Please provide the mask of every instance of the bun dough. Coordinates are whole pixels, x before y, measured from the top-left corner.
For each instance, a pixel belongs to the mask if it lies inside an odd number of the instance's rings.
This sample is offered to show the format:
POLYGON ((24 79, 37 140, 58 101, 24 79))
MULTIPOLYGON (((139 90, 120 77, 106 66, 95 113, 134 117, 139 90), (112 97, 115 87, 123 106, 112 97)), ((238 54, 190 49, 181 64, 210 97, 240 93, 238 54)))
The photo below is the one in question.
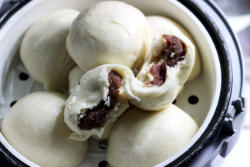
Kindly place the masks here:
MULTIPOLYGON (((69 92, 72 92, 70 91, 76 87, 76 86, 80 84, 80 80, 84 73, 77 65, 76 67, 75 67, 70 71, 69 75, 68 79, 69 77, 69 92)), ((95 135, 93 137, 98 140, 101 139, 107 139, 109 136, 111 130, 113 126, 113 122, 111 122, 106 125, 103 133, 102 136, 98 137, 99 136, 95 135)), ((72 136, 76 136, 76 138, 81 138, 81 137, 75 134, 72 136)))
POLYGON ((94 122, 99 120, 102 118, 98 118, 98 115, 102 115, 102 110, 100 114, 100 112, 95 110, 90 112, 91 114, 88 114, 90 110, 97 108, 102 102, 107 106, 112 106, 111 102, 111 98, 109 94, 109 89, 110 85, 109 80, 109 72, 113 71, 117 72, 122 78, 122 82, 131 76, 133 76, 133 72, 127 67, 122 65, 114 64, 109 64, 100 66, 89 71, 83 75, 80 81, 80 85, 77 86, 71 90, 71 95, 67 100, 65 109, 64 116, 65 121, 71 130, 75 132, 71 137, 76 140, 85 140, 92 136, 98 136, 99 138, 103 138, 103 136, 108 136, 107 134, 111 126, 110 124, 116 121, 116 120, 129 106, 127 97, 124 95, 124 91, 122 85, 119 87, 118 92, 116 103, 114 108, 109 111, 104 120, 104 126, 101 126, 92 128, 80 128, 79 125, 81 119, 88 119, 94 122), (96 115, 89 118, 87 116, 92 114, 96 115))
POLYGON ((74 67, 70 72, 68 77, 69 87, 69 93, 70 91, 70 90, 77 86, 79 83, 81 78, 84 73, 78 66, 74 67))
POLYGON ((68 74, 74 66, 74 62, 67 53, 65 41, 68 34, 69 28, 73 21, 79 13, 78 11, 69 9, 65 9, 53 13, 45 17, 40 19, 32 25, 26 33, 22 41, 20 51, 20 55, 26 69, 33 79, 43 84, 45 89, 46 90, 59 91, 67 89, 68 82, 67 81, 68 74))
MULTIPOLYGON (((190 34, 180 25, 174 21, 168 18, 161 16, 148 16, 147 19, 151 26, 153 36, 155 35, 160 31, 166 29, 173 32, 173 33, 177 31, 180 33, 183 33, 194 45, 195 43, 190 34)), ((192 71, 191 75, 190 75, 188 80, 191 80, 195 78, 199 75, 201 68, 199 53, 197 48, 196 46, 195 63, 195 64, 192 71)))
POLYGON ((70 29, 70 32, 67 38, 67 48, 71 56, 82 70, 86 71, 103 64, 120 64, 131 67, 135 64, 136 60, 140 60, 147 54, 150 49, 151 41, 151 30, 147 20, 143 13, 136 8, 123 2, 115 1, 105 1, 103 2, 99 2, 91 6, 80 14, 73 23, 70 29))
POLYGON ((127 111, 116 123, 110 135, 107 153, 107 159, 111 166, 118 167, 151 167, 167 159, 181 149, 190 141, 197 131, 198 127, 194 120, 178 107, 174 105, 170 105, 169 107, 157 112, 145 112, 140 110, 136 108, 132 108, 127 111))
POLYGON ((69 139, 71 132, 64 122, 63 115, 63 110, 65 103, 65 97, 61 94, 45 92, 37 92, 26 96, 21 99, 12 107, 3 120, 1 129, 3 134, 10 144, 25 157, 43 167, 73 167, 78 165, 84 158, 87 148, 87 142, 80 142, 69 139))
MULTIPOLYGON (((164 20, 165 22, 161 23, 162 20, 157 17, 148 17, 149 23, 152 24, 152 29, 154 37, 153 42, 151 56, 147 58, 145 62, 141 68, 136 78, 133 78, 125 83, 125 91, 131 103, 140 108, 145 110, 152 111, 161 109, 166 107, 172 103, 182 89, 184 85, 190 77, 193 70, 195 64, 196 50, 194 44, 186 37, 185 33, 183 33, 173 24, 166 19, 164 20), (185 56, 183 60, 178 60, 177 63, 172 66, 168 64, 164 65, 165 70, 163 70, 166 74, 164 82, 158 85, 147 84, 154 80, 155 76, 150 72, 154 65, 156 65, 160 63, 164 60, 164 56, 162 56, 162 52, 166 47, 166 40, 162 35, 173 36, 175 37, 185 45, 185 56)), ((173 54, 173 59, 177 54, 171 50, 171 54, 169 60, 173 54)))

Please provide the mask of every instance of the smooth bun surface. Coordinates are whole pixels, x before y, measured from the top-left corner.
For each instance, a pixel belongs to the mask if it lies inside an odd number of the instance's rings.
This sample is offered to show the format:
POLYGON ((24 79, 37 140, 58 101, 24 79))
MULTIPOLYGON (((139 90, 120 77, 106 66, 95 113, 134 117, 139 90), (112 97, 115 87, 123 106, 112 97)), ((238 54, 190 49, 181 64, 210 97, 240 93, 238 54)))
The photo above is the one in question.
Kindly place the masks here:
POLYGON ((74 19, 78 16, 79 12, 75 10, 67 9, 63 10, 60 10, 53 13, 40 19, 31 26, 26 33, 22 41, 20 49, 20 53, 21 59, 26 69, 33 79, 43 84, 45 90, 56 91, 66 90, 68 85, 68 79, 67 81, 68 74, 75 64, 68 54, 66 47, 65 41, 69 31, 69 29, 74 19))
POLYGON ((80 80, 82 76, 84 73, 78 66, 74 67, 70 72, 68 77, 69 87, 69 93, 70 91, 70 90, 77 86, 80 82, 80 80))
POLYGON ((137 60, 143 59, 150 49, 151 41, 151 29, 146 18, 140 10, 126 3, 117 1, 105 1, 94 4, 80 14, 73 23, 70 29, 70 32, 67 38, 67 48, 71 56, 82 70, 86 71, 103 64, 121 64, 130 67, 132 67, 137 60))
POLYGON ((177 152, 187 144, 191 139, 194 135, 198 129, 198 127, 195 121, 183 111, 175 105, 170 105, 169 107, 157 112, 148 112, 142 111, 136 108, 132 108, 127 111, 116 123, 111 133, 109 141, 107 155, 107 159, 110 165, 116 167, 151 167, 167 159, 171 156, 177 152))
POLYGON ((71 131, 64 122, 63 115, 63 111, 65 103, 65 97, 62 95, 57 93, 43 92, 37 92, 26 96, 21 99, 12 107, 3 120, 1 129, 3 134, 9 143, 18 151, 28 159, 44 167, 74 167, 81 163, 85 156, 87 148, 87 142, 80 142, 68 139, 71 133, 71 131))

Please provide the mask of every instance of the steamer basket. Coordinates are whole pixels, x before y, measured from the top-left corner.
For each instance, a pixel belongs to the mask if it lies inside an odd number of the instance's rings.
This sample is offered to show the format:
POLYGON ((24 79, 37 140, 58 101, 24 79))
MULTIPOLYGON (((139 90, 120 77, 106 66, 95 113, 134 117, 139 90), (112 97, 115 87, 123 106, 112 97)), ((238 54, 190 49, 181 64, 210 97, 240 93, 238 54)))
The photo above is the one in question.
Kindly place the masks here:
MULTIPOLYGON (((235 36, 217 7, 209 1, 198 2, 194 1, 158 0, 148 0, 144 1, 136 0, 124 0, 141 10, 147 15, 163 15, 172 18, 184 26, 189 32, 194 39, 198 48, 202 66, 201 74, 194 80, 186 84, 183 91, 176 100, 176 104, 194 118, 200 126, 200 129, 190 142, 181 150, 165 161, 155 166, 202 166, 209 165, 219 159, 217 155, 226 156, 231 149, 235 142, 239 133, 234 133, 240 130, 245 114, 244 109, 244 97, 242 97, 243 81, 242 56, 235 36)), ((39 18, 59 9, 70 8, 76 9, 81 11, 97 0, 53 0, 49 1, 43 0, 20 0, 10 7, 0 19, 0 107, 0 121, 2 121, 4 115, 15 102, 25 95, 38 90, 43 90, 43 86, 35 82, 29 77, 22 64, 19 57, 19 45, 24 33, 31 24, 39 18)), ((92 139, 89 143, 89 152, 86 159, 80 166, 89 167, 95 167, 105 164, 106 141, 97 141, 92 139)), ((0 133, 0 152, 13 164, 19 166, 38 166, 17 152, 0 133)))

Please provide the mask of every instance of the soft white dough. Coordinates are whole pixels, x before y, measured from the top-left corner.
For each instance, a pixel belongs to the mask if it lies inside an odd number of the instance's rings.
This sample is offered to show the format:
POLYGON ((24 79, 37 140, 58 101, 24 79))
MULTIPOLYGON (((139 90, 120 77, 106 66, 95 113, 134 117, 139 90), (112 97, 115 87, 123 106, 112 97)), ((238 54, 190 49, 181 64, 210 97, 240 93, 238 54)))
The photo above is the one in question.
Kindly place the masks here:
POLYGON ((80 85, 77 85, 75 88, 71 89, 71 95, 67 100, 64 114, 64 118, 66 123, 69 127, 74 132, 71 137, 76 140, 87 140, 91 136, 97 136, 102 139, 109 137, 109 132, 112 127, 113 122, 115 122, 118 117, 129 107, 128 100, 124 93, 123 86, 120 87, 116 106, 113 111, 109 113, 107 120, 104 127, 99 128, 95 128, 88 130, 80 129, 78 125, 79 119, 79 113, 83 114, 89 109, 91 109, 98 105, 101 100, 105 101, 105 104, 109 104, 109 99, 108 95, 109 91, 109 85, 108 76, 109 72, 113 70, 120 74, 124 81, 132 77, 133 73, 127 66, 116 64, 107 64, 105 65, 99 66, 85 73, 82 77, 80 81, 80 85))
POLYGON ((80 142, 69 139, 71 132, 65 123, 63 117, 63 112, 66 96, 57 93, 47 92, 37 92, 28 95, 19 100, 10 110, 4 118, 1 129, 4 136, 11 145, 19 152, 27 158, 32 161, 43 167, 74 167, 81 163, 85 156, 87 149, 87 142, 80 142))
MULTIPOLYGON (((152 24, 152 29, 154 37, 153 40, 151 54, 147 58, 140 70, 136 78, 131 78, 131 80, 126 80, 126 83, 124 84, 125 92, 129 99, 131 103, 140 108, 145 110, 152 111, 158 110, 166 107, 172 103, 178 95, 183 88, 185 83, 188 81, 195 65, 196 50, 195 46, 190 39, 186 37, 186 34, 181 31, 173 24, 166 19, 163 23, 158 21, 159 17, 149 17, 148 19, 150 24, 152 24), (186 54, 185 59, 179 62, 173 67, 167 66, 167 77, 164 83, 160 86, 156 85, 147 85, 146 83, 154 78, 149 71, 153 64, 155 59, 160 54, 162 50, 165 46, 165 42, 162 36, 163 34, 177 36, 186 46, 186 54)), ((161 22, 162 18, 160 17, 161 22)))
POLYGON ((100 136, 96 135, 90 136, 93 138, 97 140, 107 140, 109 138, 110 134, 115 122, 114 121, 112 122, 108 122, 103 131, 103 134, 100 136))
POLYGON ((70 91, 70 90, 77 86, 80 82, 80 80, 82 76, 84 73, 78 66, 74 67, 70 72, 68 77, 69 87, 69 93, 70 91))
POLYGON ((111 166, 116 167, 151 167, 167 159, 174 154, 183 148, 192 138, 198 130, 198 126, 194 120, 188 115, 178 107, 174 105, 170 105, 169 107, 157 112, 148 112, 142 111, 136 108, 132 108, 127 111, 115 124, 110 136, 109 141, 107 153, 107 159, 111 166))
POLYGON ((152 39, 150 26, 146 18, 140 10, 126 3, 117 1, 105 1, 94 4, 82 12, 73 23, 70 29, 70 32, 67 38, 67 48, 71 56, 82 70, 86 71, 103 64, 121 64, 130 67, 134 65, 136 61, 142 61, 149 51, 150 49, 152 39))
MULTIPOLYGON (((181 25, 170 19, 162 16, 148 16, 147 19, 151 26, 153 36, 157 34, 159 32, 165 29, 167 29, 172 32, 174 33, 174 32, 178 31, 179 33, 183 33, 188 39, 192 41, 193 44, 196 44, 191 36, 181 25)), ((191 80, 195 78, 199 75, 201 68, 201 66, 199 54, 197 47, 196 46, 195 63, 192 72, 190 75, 188 80, 191 80)))
POLYGON ((20 53, 21 59, 26 69, 33 79, 43 84, 45 90, 58 91, 67 90, 68 82, 68 74, 75 64, 68 54, 66 47, 65 41, 69 31, 69 29, 74 19, 78 16, 79 12, 75 10, 71 9, 63 9, 55 12, 36 21, 28 30, 25 34, 21 44, 20 53))

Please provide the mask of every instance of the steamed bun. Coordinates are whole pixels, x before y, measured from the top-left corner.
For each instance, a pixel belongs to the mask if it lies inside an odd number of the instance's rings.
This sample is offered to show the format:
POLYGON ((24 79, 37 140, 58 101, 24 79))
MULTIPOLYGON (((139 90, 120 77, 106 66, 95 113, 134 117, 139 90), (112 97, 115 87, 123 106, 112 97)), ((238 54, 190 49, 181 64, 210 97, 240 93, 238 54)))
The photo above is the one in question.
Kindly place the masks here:
POLYGON ((151 30, 147 20, 143 13, 136 8, 123 2, 115 1, 105 1, 94 4, 80 14, 73 23, 70 29, 70 32, 67 38, 67 48, 70 55, 82 70, 86 71, 103 64, 121 64, 130 67, 134 65, 137 60, 141 61, 150 49, 151 41, 151 30))
POLYGON ((198 129, 198 127, 195 121, 183 111, 174 105, 170 105, 169 107, 157 112, 145 112, 140 110, 136 108, 132 108, 127 111, 116 123, 111 133, 108 146, 107 155, 107 159, 111 166, 118 167, 151 167, 167 159, 171 156, 177 152, 187 144, 192 138, 198 129))
POLYGON ((129 106, 128 100, 124 93, 123 86, 122 87, 123 81, 133 76, 133 72, 126 66, 121 65, 117 64, 106 64, 97 67, 87 72, 81 77, 80 84, 71 90, 71 94, 67 100, 65 109, 64 114, 64 118, 66 123, 70 129, 74 132, 71 137, 73 139, 83 141, 87 140, 89 137, 94 136, 101 139, 107 138, 114 122, 115 122, 118 117, 122 115, 129 106))
POLYGON ((82 76, 84 73, 78 66, 74 67, 70 72, 68 77, 69 87, 69 93, 70 91, 70 90, 77 86, 80 82, 80 80, 82 76))
POLYGON ((159 20, 155 23, 151 21, 151 17, 147 19, 152 25, 153 37, 153 41, 151 53, 146 59, 139 72, 136 77, 126 81, 124 88, 125 88, 125 92, 129 99, 132 104, 141 109, 149 111, 153 111, 165 108, 173 102, 176 98, 192 74, 195 64, 196 54, 197 50, 194 44, 186 35, 170 22, 169 23, 165 21, 164 23, 167 23, 171 26, 158 26, 159 20))
POLYGON ((69 28, 74 20, 80 12, 74 10, 68 9, 57 11, 45 17, 40 19, 32 25, 26 33, 23 39, 21 44, 20 53, 21 59, 26 69, 33 79, 43 84, 46 90, 59 91, 67 89, 68 82, 67 78, 68 74, 75 64, 68 54, 66 47, 65 41, 68 34, 69 28))
POLYGON ((71 133, 71 131, 64 122, 63 115, 63 111, 65 103, 65 97, 62 95, 57 93, 41 92, 37 92, 26 96, 21 99, 12 107, 3 120, 1 129, 3 134, 9 143, 20 153, 30 160, 44 167, 74 167, 81 163, 85 156, 87 148, 87 142, 80 142, 68 139, 71 133))
MULTIPOLYGON (((165 29, 167 29, 174 33, 174 32, 178 32, 184 34, 195 46, 195 43, 190 34, 180 25, 174 21, 168 18, 161 16, 148 16, 147 19, 151 27, 153 36, 154 36, 158 33, 165 29)), ((188 80, 191 80, 195 78, 199 75, 201 68, 199 53, 197 48, 196 46, 195 63, 195 64, 192 71, 191 75, 190 75, 188 80)))

